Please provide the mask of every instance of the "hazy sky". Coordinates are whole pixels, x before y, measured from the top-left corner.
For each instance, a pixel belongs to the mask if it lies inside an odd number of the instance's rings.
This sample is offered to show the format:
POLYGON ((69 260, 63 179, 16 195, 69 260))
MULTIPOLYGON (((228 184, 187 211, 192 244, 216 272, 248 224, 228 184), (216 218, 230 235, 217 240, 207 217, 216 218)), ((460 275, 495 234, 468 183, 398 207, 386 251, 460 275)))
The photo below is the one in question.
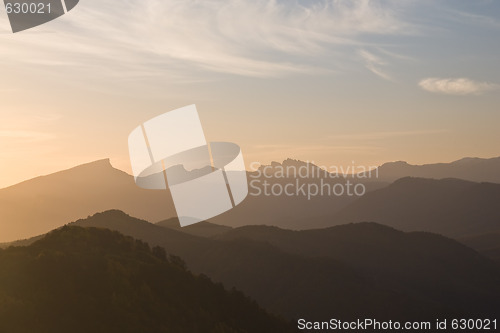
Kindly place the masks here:
POLYGON ((110 157, 113 165, 130 171, 127 146, 128 133, 148 118, 185 105, 196 103, 208 141, 228 141, 240 144, 247 163, 280 161, 288 157, 316 162, 321 165, 377 165, 386 161, 405 160, 411 163, 447 162, 467 156, 489 157, 500 156, 500 1, 330 1, 126 0, 83 0, 68 14, 48 24, 17 34, 11 34, 5 10, 0 11, 0 187, 97 159, 110 157))

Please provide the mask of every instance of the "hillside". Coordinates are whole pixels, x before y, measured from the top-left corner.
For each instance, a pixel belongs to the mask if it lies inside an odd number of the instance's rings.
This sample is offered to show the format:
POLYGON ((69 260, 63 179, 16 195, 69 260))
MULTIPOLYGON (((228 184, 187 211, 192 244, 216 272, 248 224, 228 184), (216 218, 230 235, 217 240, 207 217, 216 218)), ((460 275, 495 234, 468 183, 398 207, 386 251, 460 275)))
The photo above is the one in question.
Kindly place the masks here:
MULTIPOLYGON (((139 188, 131 175, 112 167, 111 162, 107 159, 82 165, 66 170, 29 180, 0 190, 0 242, 8 242, 28 238, 45 233, 63 225, 69 221, 87 217, 97 212, 113 209, 118 209, 134 216, 153 222, 162 221, 177 216, 169 190, 147 190, 139 188)), ((251 224, 265 224, 276 225, 287 228, 307 228, 303 221, 308 218, 332 213, 353 201, 353 197, 316 196, 310 199, 303 195, 290 197, 285 195, 277 196, 255 195, 257 190, 250 189, 250 194, 242 203, 233 209, 211 220, 215 224, 233 227, 251 224)), ((287 184, 291 182, 295 184, 296 178, 269 178, 250 172, 247 179, 257 181, 255 187, 262 189, 264 182, 287 184)), ((383 187, 386 183, 370 182, 367 187, 373 189, 383 187)), ((301 183, 317 182, 318 179, 300 179, 301 183)))
POLYGON ((207 237, 212 237, 226 232, 232 229, 231 227, 227 226, 223 226, 211 223, 205 221, 193 224, 183 227, 181 227, 177 218, 172 218, 155 223, 158 226, 176 230, 181 231, 188 234, 196 236, 207 237))
POLYGON ((234 229, 212 239, 198 237, 133 218, 118 211, 108 211, 74 223, 75 225, 107 227, 165 248, 168 252, 182 257, 193 272, 205 274, 229 288, 235 287, 256 300, 268 310, 291 319, 306 316, 313 318, 327 318, 332 312, 341 317, 354 319, 361 315, 391 319, 432 318, 437 313, 446 316, 475 313, 484 315, 500 307, 500 271, 499 266, 459 243, 441 236, 424 233, 404 233, 381 225, 364 223, 318 230, 292 231, 273 227, 253 226, 234 229))
POLYGON ((27 247, 12 247, 0 252, 0 332, 121 332, 292 332, 287 323, 269 315, 250 300, 237 291, 228 292, 205 277, 193 275, 185 270, 183 262, 179 258, 167 256, 162 248, 150 248, 146 243, 125 237, 118 233, 103 229, 74 227, 64 227, 51 233, 27 247))
POLYGON ((466 237, 459 239, 460 242, 470 247, 475 249, 479 252, 488 257, 499 262, 500 264, 500 233, 485 233, 487 234, 474 235, 466 237))
MULTIPOLYGON (((318 219, 326 215, 330 215, 338 211, 350 203, 354 202, 358 197, 354 195, 350 196, 345 194, 337 196, 327 190, 322 194, 308 196, 306 189, 310 186, 320 188, 332 188, 337 184, 342 185, 345 190, 347 180, 353 187, 355 183, 363 183, 367 193, 385 187, 389 184, 377 179, 346 179, 341 173, 329 173, 313 164, 297 160, 287 159, 281 163, 273 162, 269 165, 261 165, 258 171, 248 172, 249 194, 243 203, 233 209, 208 221, 215 224, 236 227, 248 225, 272 225, 288 229, 307 229, 312 227, 309 222, 310 219, 318 219), (288 186, 289 195, 282 193, 275 196, 271 188, 283 189, 288 186)), ((312 189, 310 193, 315 193, 312 189)))
POLYGON ((427 231, 442 234, 449 237, 458 238, 472 235, 500 231, 500 184, 470 182, 456 179, 445 179, 439 180, 415 178, 403 178, 384 188, 368 193, 363 197, 348 205, 336 213, 319 220, 314 221, 313 225, 318 228, 328 226, 348 223, 369 221, 384 224, 405 231, 427 231))
POLYGON ((173 216, 175 212, 169 192, 163 191, 144 190, 135 185, 133 177, 111 166, 109 160, 101 160, 45 176, 35 178, 7 188, 0 189, 0 242, 7 242, 39 235, 61 226, 70 221, 89 216, 96 212, 112 209, 120 209, 141 218, 153 221, 157 221, 173 216))
POLYGON ((500 299, 492 295, 500 295, 500 266, 456 241, 434 234, 419 232, 406 233, 374 223, 357 223, 323 229, 299 231, 293 231, 264 226, 251 226, 234 229, 218 237, 220 239, 236 241, 241 240, 250 240, 264 242, 287 253, 314 258, 329 258, 354 268, 365 277, 372 277, 377 285, 388 287, 405 295, 416 297, 419 301, 432 300, 429 304, 446 304, 451 307, 467 308, 467 312, 487 313, 500 311, 500 299))

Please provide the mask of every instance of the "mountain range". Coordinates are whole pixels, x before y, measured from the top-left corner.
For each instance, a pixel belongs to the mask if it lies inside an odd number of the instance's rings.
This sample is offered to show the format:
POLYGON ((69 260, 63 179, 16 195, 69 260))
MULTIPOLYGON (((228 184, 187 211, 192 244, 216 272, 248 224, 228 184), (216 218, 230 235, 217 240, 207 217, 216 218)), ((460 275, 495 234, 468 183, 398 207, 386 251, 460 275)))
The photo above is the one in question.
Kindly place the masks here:
POLYGON ((121 209, 141 218, 153 221, 157 221, 175 216, 175 211, 170 194, 166 191, 144 190, 135 185, 133 177, 124 172, 112 167, 109 160, 101 160, 45 176, 38 177, 0 190, 0 242, 12 241, 42 234, 61 226, 70 221, 89 216, 97 212, 112 209, 121 209))
MULTIPOLYGON (((228 288, 234 287, 253 298, 270 312, 294 319, 305 317, 318 320, 330 317, 333 313, 343 319, 354 319, 360 316, 371 316, 383 319, 400 319, 433 318, 437 312, 443 317, 497 314, 500 307, 500 266, 458 242, 438 235, 420 232, 406 233, 374 223, 360 223, 315 230, 295 231, 266 226, 250 226, 223 230, 216 226, 218 232, 206 237, 197 236, 134 218, 116 210, 102 213, 74 222, 73 226, 108 228, 147 242, 152 246, 160 246, 170 253, 185 259, 188 268, 196 274, 204 274, 228 288)), ((214 227, 206 223, 205 229, 214 227)))
MULTIPOLYGON (((139 218, 154 222, 162 221, 177 216, 169 190, 148 190, 139 188, 135 183, 133 176, 113 167, 108 159, 82 165, 52 174, 35 178, 0 190, 0 242, 5 242, 28 238, 47 232, 72 220, 86 217, 100 211, 119 209, 139 218)), ((243 203, 227 213, 214 219, 217 224, 235 226, 259 223, 280 225, 284 227, 295 227, 291 225, 292 217, 322 216, 352 201, 353 197, 330 197, 318 196, 310 200, 303 196, 288 197, 284 196, 257 196, 250 194, 243 203)), ((288 183, 289 179, 269 179, 261 175, 257 180, 262 184, 265 181, 288 183)), ((374 189, 386 185, 372 182, 374 189)), ((249 173, 249 180, 254 178, 255 174, 249 173)), ((316 180, 304 179, 305 184, 316 180)), ((299 222, 296 227, 302 226, 299 222)))
POLYGON ((480 234, 478 235, 470 236, 459 239, 460 242, 476 250, 482 254, 490 258, 495 260, 500 263, 500 233, 493 233, 480 234))
POLYGON ((418 165, 412 165, 403 161, 391 162, 383 164, 371 173, 373 175, 377 174, 380 181, 392 182, 398 179, 406 177, 432 178, 434 179, 455 178, 477 182, 483 182, 500 183, 500 157, 486 159, 482 158, 472 158, 468 157, 449 163, 441 163, 418 165))
POLYGON ((232 229, 231 227, 227 226, 223 226, 211 223, 205 221, 193 224, 183 227, 181 227, 177 218, 172 218, 165 220, 155 223, 158 226, 176 230, 185 233, 196 236, 207 237, 212 237, 226 232, 232 229))
POLYGON ((403 231, 427 231, 441 234, 455 238, 459 238, 500 231, 500 184, 486 183, 478 183, 455 179, 444 179, 438 180, 406 177, 398 180, 385 188, 370 192, 332 215, 310 222, 316 227, 323 227, 331 225, 333 220, 335 224, 343 224, 352 222, 369 221, 375 222, 390 226, 403 231))
MULTIPOLYGON (((213 218, 209 222, 228 227, 262 224, 300 230, 325 227, 354 222, 375 222, 388 225, 404 231, 431 231, 458 238, 498 232, 500 224, 498 202, 500 185, 493 183, 480 183, 455 179, 441 179, 403 178, 391 183, 359 179, 368 189, 362 197, 321 195, 310 197, 299 195, 256 195, 255 187, 261 188, 266 181, 269 186, 292 184, 318 185, 320 181, 316 174, 326 175, 330 185, 346 181, 344 177, 330 178, 326 172, 311 164, 289 159, 281 163, 276 163, 248 173, 250 193, 244 201, 232 210, 213 218), (298 178, 289 171, 306 167, 310 177, 298 178), (280 170, 289 170, 284 175, 280 170)), ((138 218, 153 222, 165 221, 176 216, 171 196, 168 190, 147 190, 139 188, 131 175, 112 167, 109 160, 101 160, 56 173, 32 179, 0 190, 0 243, 28 238, 45 233, 70 221, 86 217, 100 211, 118 209, 138 218)), ((425 170, 447 170, 452 174, 458 175, 452 170, 461 170, 464 178, 471 177, 477 171, 482 170, 482 177, 493 180, 500 174, 500 168, 493 168, 499 159, 464 159, 453 163, 421 166, 425 170)), ((380 167, 380 171, 388 170, 388 163, 380 167)), ((402 174, 394 172, 390 179, 402 174)), ((201 224, 194 229, 201 229, 201 224)), ((382 175, 390 174, 384 171, 382 175)), ((175 219, 169 222, 175 224, 175 219)))

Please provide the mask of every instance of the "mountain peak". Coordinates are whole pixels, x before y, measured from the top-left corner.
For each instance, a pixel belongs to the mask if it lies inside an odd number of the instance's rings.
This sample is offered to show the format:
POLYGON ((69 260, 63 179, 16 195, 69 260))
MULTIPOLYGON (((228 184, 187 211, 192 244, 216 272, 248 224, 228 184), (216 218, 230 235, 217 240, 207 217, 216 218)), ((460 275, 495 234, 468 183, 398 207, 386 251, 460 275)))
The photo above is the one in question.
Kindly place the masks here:
POLYGON ((111 163, 110 158, 103 158, 105 159, 101 159, 86 163, 82 164, 76 167, 89 166, 98 166, 109 167, 113 168, 113 167, 111 163))
POLYGON ((475 157, 467 157, 460 159, 453 162, 451 163, 453 164, 465 164, 481 162, 485 160, 486 159, 483 159, 475 157))
POLYGON ((262 164, 261 166, 262 168, 266 167, 279 168, 298 168, 303 167, 314 168, 318 168, 320 167, 313 163, 315 162, 304 161, 296 159, 286 158, 288 159, 283 160, 283 162, 272 161, 269 165, 262 164))
POLYGON ((392 162, 387 162, 382 165, 383 166, 407 166, 410 164, 405 161, 394 161, 392 162))
POLYGON ((116 171, 127 174, 123 171, 114 167, 113 166, 109 158, 105 158, 103 159, 97 160, 90 162, 81 164, 61 171, 54 173, 57 174, 64 173, 73 171, 98 172, 111 172, 116 171))

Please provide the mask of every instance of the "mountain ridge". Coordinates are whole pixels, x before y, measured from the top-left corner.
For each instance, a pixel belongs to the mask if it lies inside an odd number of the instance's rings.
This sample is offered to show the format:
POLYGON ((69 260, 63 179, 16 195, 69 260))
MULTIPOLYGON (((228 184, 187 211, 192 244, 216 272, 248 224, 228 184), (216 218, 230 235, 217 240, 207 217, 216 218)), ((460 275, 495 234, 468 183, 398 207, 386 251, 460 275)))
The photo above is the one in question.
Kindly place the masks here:
POLYGON ((47 175, 38 177, 0 190, 0 242, 6 242, 35 236, 49 231, 63 225, 69 221, 89 216, 99 211, 114 209, 119 209, 148 220, 157 221, 165 219, 175 215, 175 210, 169 191, 158 191, 141 189, 135 183, 133 177, 124 172, 113 167, 108 159, 103 159, 47 175))
POLYGON ((222 286, 214 283, 205 276, 196 276, 187 271, 181 259, 168 255, 159 247, 150 248, 148 244, 106 229, 65 226, 51 232, 27 247, 13 247, 0 251, 0 266, 10 268, 0 270, 0 332, 83 332, 227 332, 293 332, 293 326, 283 320, 269 314, 240 292, 224 290, 222 286))
POLYGON ((437 179, 448 178, 454 178, 478 182, 485 182, 500 183, 500 157, 487 158, 469 157, 465 157, 458 160, 447 163, 435 163, 416 165, 410 164, 404 161, 387 162, 378 167, 373 173, 378 173, 378 180, 391 182, 400 178, 407 177, 433 178, 437 179))
MULTIPOLYGON (((86 217, 100 211, 118 209, 151 222, 163 221, 176 216, 175 208, 169 190, 144 190, 136 185, 132 176, 112 166, 109 159, 103 159, 54 173, 34 178, 0 190, 0 242, 7 242, 31 237, 47 232, 64 224, 68 221, 86 217)), ((375 192, 387 188, 388 183, 366 180, 367 191, 365 197, 333 196, 275 196, 255 195, 251 185, 248 197, 238 206, 208 221, 220 225, 234 227, 252 224, 260 224, 275 225, 290 229, 304 229, 328 226, 323 223, 331 223, 334 215, 339 213, 338 223, 369 221, 385 222, 369 216, 352 220, 341 216, 347 208, 375 192)), ((271 178, 255 172, 248 174, 249 185, 256 181, 262 187, 264 183, 283 185, 297 180, 305 184, 318 183, 319 179, 271 178)), ((307 166, 316 170, 317 166, 288 158, 280 166, 307 166)), ((486 159, 466 158, 459 163, 464 164, 481 164, 486 159)), ((492 189, 482 185, 478 190, 483 189, 485 193, 477 193, 476 199, 487 195, 492 189)), ((480 219, 484 213, 471 211, 468 219, 480 219)), ((452 235, 446 230, 428 229, 434 231, 452 235)), ((482 209, 492 210, 483 203, 478 202, 482 209)), ((470 230, 470 232, 490 232, 485 230, 470 230)), ((331 184, 345 179, 333 179, 331 184)))
POLYGON ((456 238, 488 232, 495 232, 500 230, 500 184, 490 183, 478 183, 454 178, 434 179, 408 177, 397 180, 387 187, 369 193, 335 213, 316 222, 313 227, 325 227, 334 224, 343 224, 352 222, 373 221, 405 231, 425 231, 437 233, 456 238))
POLYGON ((426 233, 406 233, 375 223, 364 223, 333 227, 321 230, 296 231, 264 226, 251 226, 232 229, 213 238, 198 237, 133 218, 122 212, 115 210, 96 214, 86 219, 76 221, 70 225, 89 227, 111 228, 154 246, 161 246, 169 253, 179 256, 185 260, 189 269, 198 274, 204 274, 230 288, 234 287, 255 299, 270 312, 282 315, 290 319, 304 317, 323 319, 333 313, 347 319, 355 319, 359 315, 390 319, 430 318, 438 313, 444 317, 477 313, 482 315, 500 307, 500 265, 457 242, 443 236, 426 233))

